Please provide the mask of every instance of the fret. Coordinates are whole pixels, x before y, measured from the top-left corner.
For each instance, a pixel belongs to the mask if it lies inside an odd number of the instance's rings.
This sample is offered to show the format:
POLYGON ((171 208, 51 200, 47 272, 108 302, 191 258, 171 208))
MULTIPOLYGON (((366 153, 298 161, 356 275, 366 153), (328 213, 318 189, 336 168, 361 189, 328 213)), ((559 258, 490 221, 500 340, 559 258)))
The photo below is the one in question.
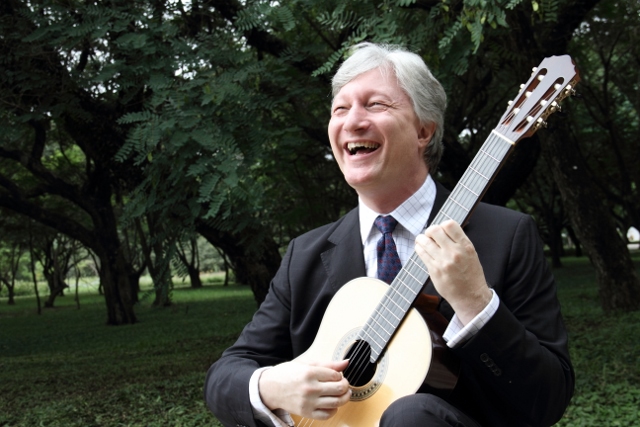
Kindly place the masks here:
POLYGON ((479 152, 483 153, 488 157, 493 160, 497 163, 499 164, 500 162, 501 161, 490 154, 488 152, 481 149, 480 150, 479 152))
POLYGON ((389 300, 397 307, 394 309, 389 309, 388 306, 384 306, 384 304, 379 305, 380 309, 376 308, 377 315, 371 319, 374 320, 379 317, 384 319, 393 326, 398 324, 403 318, 403 313, 406 308, 397 304, 394 300, 389 300), (392 322, 387 318, 389 313, 397 320, 392 322), (395 315, 397 311, 401 316, 395 315))
POLYGON ((391 292, 387 292, 385 295, 384 299, 380 306, 387 310, 391 311, 393 309, 389 309, 388 306, 383 305, 385 302, 389 302, 393 303, 396 307, 402 310, 404 306, 400 304, 393 298, 388 295, 391 292))
POLYGON ((454 219, 446 213, 447 212, 442 211, 441 210, 439 214, 441 214, 445 216, 449 219, 454 219))
POLYGON ((451 197, 447 200, 450 200, 461 208, 467 212, 469 212, 469 209, 468 209, 452 197, 451 197))
POLYGON ((363 328, 361 332, 365 334, 368 338, 371 338, 373 342, 369 342, 367 339, 367 342, 373 347, 374 344, 381 348, 383 348, 386 344, 387 340, 386 340, 377 333, 374 328, 370 327, 366 328, 363 328), (377 342, 376 343, 375 337, 368 332, 370 330, 375 333, 378 337, 382 339, 382 343, 381 344, 377 342))
MULTIPOLYGON (((394 298, 395 295, 401 296, 405 303, 408 302, 410 303, 409 299, 405 298, 397 289, 389 289, 386 294, 384 299, 385 303, 387 301, 391 301, 395 306, 401 310, 405 309, 405 304, 402 303, 402 300, 397 299, 399 298, 394 298)), ((383 302, 382 306, 388 309, 388 304, 386 307, 383 302)))
POLYGON ((396 294, 400 296, 404 301, 410 304, 412 302, 399 292, 398 293, 396 289, 396 294))
POLYGON ((416 259, 417 255, 415 254, 409 259, 408 263, 410 262, 415 266, 417 267, 423 272, 427 275, 429 274, 426 268, 422 262, 423 261, 417 262, 416 259))
MULTIPOLYGON (((394 311, 392 310, 383 310, 388 313, 389 313, 396 318, 396 319, 399 323, 402 319, 401 317, 396 316, 394 311)), ((384 316, 383 312, 376 307, 375 312, 378 316, 384 316)), ((394 303, 395 305, 395 302, 394 303)))
POLYGON ((471 193, 476 197, 480 197, 480 195, 476 193, 464 184, 465 183, 460 182, 459 185, 464 188, 471 193))
POLYGON ((489 178, 485 176, 481 173, 475 169, 471 166, 469 166, 469 170, 476 172, 476 174, 482 177, 488 182, 490 178, 489 178))
MULTIPOLYGON (((419 282, 419 279, 413 275, 412 276, 411 272, 408 271, 406 272, 415 282, 419 282)), ((403 283, 404 285, 404 282, 403 283)))
MULTIPOLYGON (((393 324, 389 322, 386 318, 382 316, 377 316, 379 317, 373 317, 372 319, 387 335, 386 339, 387 337, 391 335, 392 332, 388 331, 382 323, 378 322, 377 318, 380 318, 385 321, 391 326, 395 326, 393 324)), ((381 338, 385 339, 386 338, 377 333, 377 328, 373 328, 376 332, 381 338)))

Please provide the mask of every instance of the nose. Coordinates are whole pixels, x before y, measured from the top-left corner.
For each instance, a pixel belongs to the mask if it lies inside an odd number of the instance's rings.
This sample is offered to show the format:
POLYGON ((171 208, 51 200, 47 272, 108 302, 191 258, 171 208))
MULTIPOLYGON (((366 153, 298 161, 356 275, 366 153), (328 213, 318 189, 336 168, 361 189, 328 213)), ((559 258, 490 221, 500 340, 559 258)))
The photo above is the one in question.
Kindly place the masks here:
POLYGON ((366 108, 362 106, 358 105, 352 105, 345 117, 343 125, 344 130, 351 132, 356 132, 361 131, 366 129, 370 124, 366 108))

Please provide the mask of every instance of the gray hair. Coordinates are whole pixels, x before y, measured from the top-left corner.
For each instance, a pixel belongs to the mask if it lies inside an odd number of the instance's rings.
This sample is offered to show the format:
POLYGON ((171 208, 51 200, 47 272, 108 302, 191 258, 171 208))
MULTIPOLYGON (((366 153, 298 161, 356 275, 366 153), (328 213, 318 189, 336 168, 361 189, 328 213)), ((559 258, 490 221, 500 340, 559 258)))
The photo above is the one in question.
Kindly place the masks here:
POLYGON ((332 94, 334 98, 344 86, 359 75, 376 68, 390 68, 394 73, 401 88, 407 93, 413 104, 414 111, 422 124, 434 123, 436 127, 434 134, 425 151, 425 161, 431 173, 435 173, 443 152, 444 115, 446 107, 446 94, 442 86, 433 75, 421 57, 399 46, 374 44, 367 42, 355 45, 351 50, 351 54, 342 64, 332 79, 332 94))

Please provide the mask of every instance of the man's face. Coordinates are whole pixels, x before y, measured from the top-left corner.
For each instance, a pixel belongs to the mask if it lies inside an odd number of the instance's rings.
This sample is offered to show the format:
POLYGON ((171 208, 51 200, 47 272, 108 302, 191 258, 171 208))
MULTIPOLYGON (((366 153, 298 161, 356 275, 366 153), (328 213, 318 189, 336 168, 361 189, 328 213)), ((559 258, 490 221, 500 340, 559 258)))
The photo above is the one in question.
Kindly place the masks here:
POLYGON ((401 89, 393 72, 383 72, 378 68, 369 71, 358 76, 343 87, 334 99, 328 131, 333 153, 346 180, 361 196, 366 195, 373 197, 388 195, 401 195, 408 197, 423 183, 428 171, 423 159, 423 154, 433 132, 433 126, 425 126, 421 125, 414 111, 409 96, 401 89))

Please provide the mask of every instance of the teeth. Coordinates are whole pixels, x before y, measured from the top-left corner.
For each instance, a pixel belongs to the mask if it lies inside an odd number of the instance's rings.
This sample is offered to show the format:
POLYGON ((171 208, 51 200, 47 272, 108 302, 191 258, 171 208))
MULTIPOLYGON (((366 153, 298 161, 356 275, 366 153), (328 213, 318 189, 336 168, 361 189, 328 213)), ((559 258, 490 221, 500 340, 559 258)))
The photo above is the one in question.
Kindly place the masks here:
POLYGON ((350 152, 353 155, 357 150, 358 149, 362 148, 367 149, 376 149, 379 145, 379 144, 368 142, 352 142, 348 143, 347 148, 350 152))

